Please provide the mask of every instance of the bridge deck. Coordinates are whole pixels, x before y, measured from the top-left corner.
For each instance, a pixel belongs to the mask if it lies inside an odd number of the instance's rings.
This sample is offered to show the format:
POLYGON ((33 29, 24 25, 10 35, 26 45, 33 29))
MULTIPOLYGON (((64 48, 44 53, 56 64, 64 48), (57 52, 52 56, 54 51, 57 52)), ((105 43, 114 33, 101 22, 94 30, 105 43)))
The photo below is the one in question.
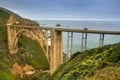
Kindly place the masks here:
POLYGON ((67 32, 71 32, 82 33, 86 33, 99 34, 107 34, 120 35, 120 31, 110 31, 96 30, 89 30, 75 29, 71 29, 59 27, 54 27, 40 26, 41 27, 37 26, 32 27, 34 26, 27 26, 23 25, 25 26, 19 25, 12 25, 12 26, 20 28, 24 28, 35 29, 39 29, 50 30, 54 29, 60 31, 67 32))

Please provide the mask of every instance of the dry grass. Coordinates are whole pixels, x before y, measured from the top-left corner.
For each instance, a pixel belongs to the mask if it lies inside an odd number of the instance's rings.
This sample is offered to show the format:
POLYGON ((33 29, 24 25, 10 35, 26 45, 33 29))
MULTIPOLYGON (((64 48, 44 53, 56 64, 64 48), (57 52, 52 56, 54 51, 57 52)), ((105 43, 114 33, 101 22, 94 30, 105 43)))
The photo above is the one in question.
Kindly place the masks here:
POLYGON ((116 66, 118 67, 109 67, 102 69, 104 70, 97 71, 95 75, 92 77, 84 79, 87 80, 120 80, 120 66, 116 66))

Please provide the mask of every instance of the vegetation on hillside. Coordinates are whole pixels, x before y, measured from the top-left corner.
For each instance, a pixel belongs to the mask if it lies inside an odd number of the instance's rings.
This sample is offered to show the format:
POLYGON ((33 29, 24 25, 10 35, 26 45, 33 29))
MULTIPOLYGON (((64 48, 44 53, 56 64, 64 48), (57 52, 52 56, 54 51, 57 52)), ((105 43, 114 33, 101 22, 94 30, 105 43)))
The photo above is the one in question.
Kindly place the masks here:
POLYGON ((23 59, 22 62, 23 63, 27 63, 31 65, 35 68, 38 69, 49 70, 49 64, 42 49, 37 42, 24 36, 21 36, 19 42, 19 49, 18 54, 21 55, 21 59, 23 59), (27 57, 28 56, 30 57, 27 57))
MULTIPOLYGON (((32 21, 27 19, 23 19, 23 18, 15 14, 10 11, 3 8, 0 8, 0 80, 33 80, 37 79, 38 80, 42 78, 42 80, 46 77, 48 73, 41 73, 41 71, 46 70, 50 69, 49 68, 49 64, 45 56, 45 54, 42 49, 37 42, 31 39, 24 36, 21 36, 19 39, 19 44, 18 42, 19 47, 19 51, 15 54, 10 54, 8 49, 7 42, 7 30, 6 23, 10 16, 11 15, 15 17, 17 21, 24 21, 28 23, 26 24, 30 24, 32 23, 32 21), (26 66, 27 64, 27 68, 31 68, 35 69, 35 71, 36 73, 32 75, 28 76, 25 75, 21 76, 21 71, 18 71, 22 69, 22 67, 26 66), (13 72, 17 74, 16 75, 14 74, 13 73, 13 72), (16 73, 15 71, 16 69, 16 73), (46 75, 43 75, 44 74, 46 75)), ((33 22, 35 24, 37 24, 34 21, 33 22)))
POLYGON ((0 80, 78 80, 76 79, 80 80, 84 79, 85 80, 120 80, 120 43, 115 44, 113 45, 109 45, 98 48, 93 48, 95 49, 88 50, 83 53, 78 52, 72 56, 70 60, 66 63, 62 65, 56 70, 54 74, 47 79, 48 75, 46 72, 42 73, 43 70, 47 70, 49 69, 49 65, 47 60, 43 51, 36 41, 33 40, 22 35, 20 37, 18 43, 19 51, 15 54, 10 54, 8 49, 7 46, 7 32, 6 25, 5 25, 10 16, 11 15, 15 16, 16 20, 18 19, 18 21, 23 21, 23 23, 32 25, 34 24, 38 25, 37 23, 27 19, 23 19, 23 18, 15 14, 10 11, 3 8, 0 8, 0 80), (24 75, 26 69, 33 69, 36 73, 32 75, 24 75), (15 74, 16 72, 16 76, 15 74))
POLYGON ((9 14, 4 12, 4 11, 0 9, 0 53, 3 53, 7 51, 6 47, 7 43, 6 45, 7 41, 7 30, 5 26, 6 23, 10 15, 9 14))
POLYGON ((0 9, 9 14, 10 15, 12 15, 17 18, 22 18, 22 17, 15 13, 9 10, 2 7, 0 7, 0 9))
POLYGON ((67 63, 61 66, 48 80, 54 80, 52 79, 59 80, 75 80, 79 79, 90 80, 120 80, 120 67, 119 69, 120 65, 120 43, 117 43, 117 44, 105 46, 98 48, 96 48, 86 51, 82 54, 81 53, 77 56, 75 58, 75 54, 73 59, 72 59, 67 63))

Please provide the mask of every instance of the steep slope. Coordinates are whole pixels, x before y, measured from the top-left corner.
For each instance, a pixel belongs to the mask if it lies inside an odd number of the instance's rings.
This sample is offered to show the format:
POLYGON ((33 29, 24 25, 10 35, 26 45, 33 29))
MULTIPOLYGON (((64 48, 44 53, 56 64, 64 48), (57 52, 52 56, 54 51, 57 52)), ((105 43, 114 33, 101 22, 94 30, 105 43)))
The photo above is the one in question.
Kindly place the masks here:
POLYGON ((4 11, 5 12, 6 12, 11 15, 12 15, 17 18, 22 18, 22 17, 15 13, 14 13, 11 11, 2 7, 0 7, 0 9, 4 11))
POLYGON ((57 80, 120 80, 120 43, 117 43, 117 44, 105 46, 100 48, 90 49, 92 50, 85 51, 85 53, 81 54, 81 53, 72 59, 67 63, 63 65, 61 65, 61 67, 47 80, 54 80, 52 79, 57 80))
MULTIPOLYGON (((39 79, 42 77, 45 77, 43 74, 46 74, 48 73, 44 73, 42 74, 38 72, 40 72, 42 70, 47 70, 49 69, 49 65, 47 60, 43 51, 36 41, 33 40, 22 35, 20 36, 19 45, 19 50, 16 54, 12 55, 9 52, 7 45, 7 34, 6 23, 9 18, 11 15, 14 16, 15 20, 19 21, 20 22, 22 23, 20 24, 35 25, 39 25, 34 21, 32 21, 28 19, 25 19, 21 17, 6 9, 2 8, 0 8, 0 80, 29 80, 27 79, 32 80, 34 80, 34 78, 39 79), (29 74, 27 77, 27 71, 31 71, 32 69, 32 72, 36 72, 34 74, 29 76, 29 74), (44 76, 41 76, 42 75, 44 76)), ((43 78, 41 79, 45 80, 43 78)))
MULTIPOLYGON (((27 25, 40 25, 37 22, 29 19, 25 19, 25 18, 23 18, 17 14, 7 9, 0 7, 0 10, 3 10, 1 11, 1 14, 2 12, 5 12, 5 14, 3 15, 3 17, 6 15, 6 13, 13 16, 17 21, 20 22, 21 24, 27 24, 27 25)), ((2 15, 1 16, 2 16, 2 15)))

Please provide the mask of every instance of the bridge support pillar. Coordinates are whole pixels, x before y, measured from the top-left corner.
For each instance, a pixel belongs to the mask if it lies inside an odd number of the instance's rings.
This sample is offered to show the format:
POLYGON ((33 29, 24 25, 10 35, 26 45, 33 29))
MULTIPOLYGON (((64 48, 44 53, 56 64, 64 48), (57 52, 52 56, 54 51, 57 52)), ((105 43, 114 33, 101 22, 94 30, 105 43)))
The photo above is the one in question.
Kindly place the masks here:
POLYGON ((62 31, 58 31, 54 29, 52 29, 51 32, 51 47, 50 60, 50 74, 53 74, 55 70, 56 70, 59 65, 60 67, 60 64, 63 64, 63 47, 62 42, 63 44, 62 37, 62 31))
POLYGON ((104 34, 100 34, 100 36, 99 47, 102 47, 104 44, 104 34))
POLYGON ((70 60, 72 54, 73 46, 73 32, 68 32, 67 39, 67 54, 69 54, 69 56, 68 56, 70 60), (70 33, 71 33, 71 34, 70 35, 70 33))
POLYGON ((87 33, 82 33, 82 37, 81 46, 81 52, 84 52, 82 51, 86 50, 87 44, 87 33))
POLYGON ((11 54, 15 54, 18 50, 17 42, 18 40, 16 37, 17 32, 16 31, 15 27, 14 27, 7 25, 8 39, 8 48, 11 54))

